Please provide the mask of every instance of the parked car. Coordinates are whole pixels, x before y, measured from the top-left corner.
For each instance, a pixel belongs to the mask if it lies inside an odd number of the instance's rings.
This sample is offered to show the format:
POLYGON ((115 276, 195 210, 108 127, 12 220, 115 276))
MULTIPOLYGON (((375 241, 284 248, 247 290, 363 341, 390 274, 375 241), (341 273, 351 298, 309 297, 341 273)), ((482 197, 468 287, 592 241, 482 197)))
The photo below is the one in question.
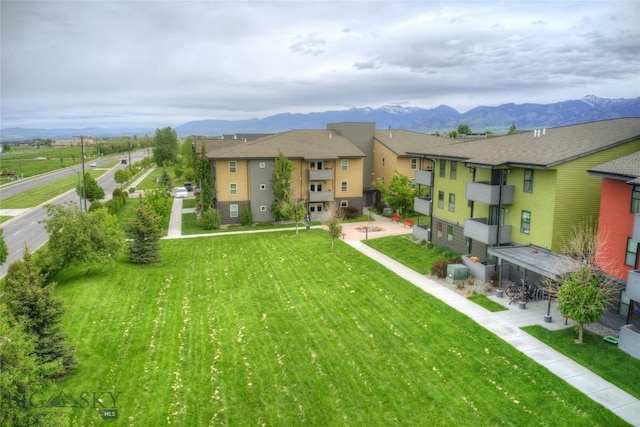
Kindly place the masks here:
POLYGON ((90 167, 95 167, 97 166, 96 162, 91 162, 90 165, 90 167))
POLYGON ((193 189, 192 183, 190 182, 186 182, 185 181, 184 186, 187 190, 188 191, 192 191, 193 189))
POLYGON ((177 198, 186 198, 190 195, 185 187, 179 187, 176 189, 175 196, 177 198))

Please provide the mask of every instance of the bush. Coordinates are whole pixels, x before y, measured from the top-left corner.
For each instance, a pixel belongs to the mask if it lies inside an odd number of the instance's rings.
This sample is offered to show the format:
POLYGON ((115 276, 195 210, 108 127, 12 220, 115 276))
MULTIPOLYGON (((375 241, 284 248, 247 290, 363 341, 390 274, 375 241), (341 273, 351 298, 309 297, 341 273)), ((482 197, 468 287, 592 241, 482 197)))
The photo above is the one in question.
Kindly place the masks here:
POLYGON ((240 221, 241 225, 245 226, 249 226, 253 224, 253 219, 251 210, 247 207, 243 207, 240 212, 240 221))
POLYGON ((432 266, 432 273, 438 277, 439 278, 445 278, 447 274, 447 268, 448 264, 446 261, 438 260, 440 261, 435 261, 432 266))
POLYGON ((341 217, 345 219, 350 219, 355 218, 359 216, 359 209, 355 207, 349 206, 345 207, 341 207, 341 217))
POLYGON ((94 210, 100 209, 105 207, 103 203, 97 200, 90 204, 88 211, 91 212, 96 211, 94 210))
POLYGON ((117 198, 127 198, 128 196, 129 195, 120 188, 115 188, 113 191, 112 196, 114 199, 117 198))
POLYGON ((136 189, 135 187, 131 187, 128 189, 129 193, 133 193, 137 190, 136 189))
POLYGON ((375 212, 379 214, 382 214, 384 211, 384 209, 386 206, 385 202, 380 201, 376 203, 376 204, 374 207, 375 212))
POLYGON ((219 229, 221 224, 221 216, 218 210, 212 208, 208 208, 203 211, 201 216, 200 225, 204 230, 210 230, 219 229))

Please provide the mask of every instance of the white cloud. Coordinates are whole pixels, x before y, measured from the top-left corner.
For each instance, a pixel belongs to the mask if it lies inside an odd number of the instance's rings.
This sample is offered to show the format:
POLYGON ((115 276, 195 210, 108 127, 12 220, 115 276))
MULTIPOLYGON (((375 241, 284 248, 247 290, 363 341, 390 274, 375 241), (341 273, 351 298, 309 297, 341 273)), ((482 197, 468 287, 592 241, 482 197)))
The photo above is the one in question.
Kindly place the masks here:
POLYGON ((189 120, 208 118, 232 119, 260 117, 281 112, 306 112, 401 103, 408 106, 432 107, 446 103, 462 112, 479 105, 496 105, 501 103, 550 102, 581 98, 589 93, 611 98, 640 97, 640 3, 624 1, 538 2, 383 2, 379 1, 293 2, 202 1, 198 2, 98 1, 27 1, 1 3, 1 126, 57 127, 135 123, 154 126, 177 125, 189 120))

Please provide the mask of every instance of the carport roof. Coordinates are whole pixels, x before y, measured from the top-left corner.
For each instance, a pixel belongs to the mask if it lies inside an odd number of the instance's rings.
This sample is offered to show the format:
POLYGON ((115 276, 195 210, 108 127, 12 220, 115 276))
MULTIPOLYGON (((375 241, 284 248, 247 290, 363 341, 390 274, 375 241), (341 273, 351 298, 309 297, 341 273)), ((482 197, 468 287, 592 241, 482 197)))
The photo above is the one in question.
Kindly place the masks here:
POLYGON ((580 269, 583 265, 574 259, 542 248, 530 245, 524 246, 508 246, 492 247, 488 248, 488 253, 505 261, 522 267, 528 270, 552 279, 558 279, 567 274, 580 269))

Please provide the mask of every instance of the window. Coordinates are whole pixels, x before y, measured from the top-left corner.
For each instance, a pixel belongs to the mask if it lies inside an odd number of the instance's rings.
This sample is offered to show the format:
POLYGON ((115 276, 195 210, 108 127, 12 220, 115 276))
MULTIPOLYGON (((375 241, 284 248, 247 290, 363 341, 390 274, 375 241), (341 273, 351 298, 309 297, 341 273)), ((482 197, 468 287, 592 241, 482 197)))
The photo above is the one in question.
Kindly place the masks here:
POLYGON ((418 168, 418 159, 416 158, 411 158, 410 161, 410 166, 411 170, 417 170, 418 168))
POLYGON ((310 203, 309 206, 309 211, 314 213, 317 212, 322 212, 323 210, 323 204, 321 203, 310 203))
POLYGON ((447 228, 447 241, 449 242, 453 242, 454 238, 454 226, 452 225, 448 225, 447 228))
POLYGON ((229 161, 229 172, 230 174, 234 174, 237 173, 237 162, 235 161, 229 161))
POLYGON ((381 182, 384 186, 385 182, 385 176, 381 176, 380 178, 381 180, 381 182))
POLYGON ((441 159, 439 163, 440 165, 439 176, 444 178, 446 175, 446 160, 441 159))
POLYGON ((450 179, 455 180, 457 175, 457 162, 453 161, 452 160, 450 167, 450 179))
POLYGON ((382 157, 382 159, 381 164, 382 162, 382 167, 384 167, 386 162, 386 161, 384 157, 382 157))
POLYGON ((264 162, 260 162, 259 164, 259 168, 263 168, 262 169, 266 168, 266 163, 264 162))
POLYGON ((261 205, 260 207, 260 211, 262 212, 266 212, 267 210, 267 206, 265 205, 261 205))
POLYGON ((625 265, 629 266, 635 269, 638 261, 639 244, 640 242, 632 239, 633 238, 627 238, 627 245, 625 259, 625 265))
POLYGON ((522 233, 529 234, 530 230, 531 213, 527 211, 522 211, 521 216, 521 225, 520 230, 522 233))
POLYGON ((310 161, 309 164, 310 169, 313 170, 322 170, 323 168, 323 162, 321 161, 310 161))
POLYGON ((236 204, 231 204, 230 207, 230 217, 234 218, 239 216, 238 213, 239 212, 238 205, 236 204))
POLYGON ((235 183, 230 183, 229 186, 229 190, 231 195, 237 195, 237 184, 235 183))
POLYGON ((340 203, 340 207, 348 207, 348 200, 341 200, 340 203))
POLYGON ((309 191, 314 192, 322 192, 323 190, 323 184, 320 182, 311 182, 309 185, 309 191))
POLYGON ((341 162, 341 171, 343 172, 347 172, 348 170, 348 166, 349 162, 348 159, 342 159, 341 162))
POLYGON ((523 191, 525 192, 532 193, 533 189, 533 170, 528 169, 524 171, 524 178, 523 191))
POLYGON ((443 223, 441 222, 437 222, 437 228, 436 226, 437 232, 437 237, 438 239, 442 239, 443 237, 443 223))
POLYGON ((347 192, 348 190, 348 181, 346 180, 342 180, 341 183, 341 191, 343 192, 347 192))
POLYGON ((450 192, 449 197, 448 210, 452 212, 455 212, 455 194, 451 193, 450 192))
POLYGON ((631 212, 634 213, 640 213, 640 186, 634 186, 632 190, 631 207, 631 212))
POLYGON ((442 191, 439 191, 438 196, 438 208, 443 209, 444 209, 444 194, 446 194, 442 191))
POLYGON ((260 184, 260 187, 259 185, 260 190, 266 190, 266 184, 260 184))

